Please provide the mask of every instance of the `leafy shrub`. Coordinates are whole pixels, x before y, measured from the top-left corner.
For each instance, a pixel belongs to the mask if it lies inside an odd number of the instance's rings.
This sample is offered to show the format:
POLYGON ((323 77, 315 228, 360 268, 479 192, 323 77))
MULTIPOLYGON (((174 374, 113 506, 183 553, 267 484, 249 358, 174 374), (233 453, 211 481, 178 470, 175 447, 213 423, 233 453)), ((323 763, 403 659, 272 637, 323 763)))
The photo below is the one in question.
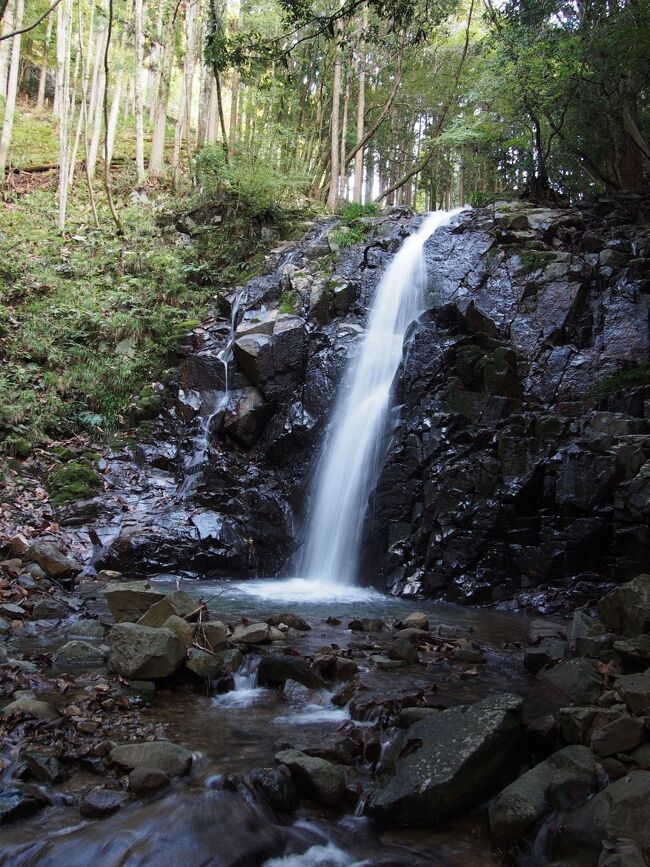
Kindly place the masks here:
POLYGON ((343 223, 347 225, 351 224, 358 219, 364 217, 374 217, 378 215, 380 211, 379 207, 376 203, 372 202, 364 204, 349 202, 344 205, 339 212, 343 223))
POLYGON ((348 226, 340 226, 330 231, 328 235, 329 241, 334 245, 340 248, 350 247, 364 242, 365 237, 365 231, 363 227, 359 226, 350 227, 348 226))

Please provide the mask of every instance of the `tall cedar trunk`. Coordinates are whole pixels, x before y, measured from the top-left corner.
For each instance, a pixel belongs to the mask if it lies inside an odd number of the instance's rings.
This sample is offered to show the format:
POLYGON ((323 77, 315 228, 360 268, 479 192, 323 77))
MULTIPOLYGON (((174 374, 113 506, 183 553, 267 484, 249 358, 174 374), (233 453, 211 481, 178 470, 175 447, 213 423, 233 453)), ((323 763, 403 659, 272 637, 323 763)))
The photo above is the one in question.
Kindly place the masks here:
MULTIPOLYGON (((239 70, 235 67, 232 72, 230 113, 229 126, 228 151, 229 159, 233 159, 236 149, 238 134, 238 108, 240 81, 240 75, 239 70)), ((240 29, 243 23, 243 0, 240 0, 239 7, 238 21, 235 33, 240 29)))
POLYGON ((365 202, 371 202, 373 197, 374 173, 375 162, 374 159, 374 152, 372 147, 368 147, 366 151, 365 186, 365 202))
POLYGON ((58 226, 61 231, 65 228, 69 181, 68 163, 69 143, 68 137, 69 123, 70 47, 72 0, 64 0, 57 8, 57 73, 59 100, 59 200, 58 226))
POLYGON ((82 125, 85 172, 90 203, 96 227, 99 228, 99 224, 93 187, 88 170, 88 65, 93 43, 93 28, 95 5, 91 6, 91 23, 89 27, 88 46, 85 58, 83 52, 83 33, 81 0, 77 0, 78 32, 78 49, 80 58, 82 83, 80 117, 82 125))
POLYGON ((343 23, 340 17, 336 23, 335 50, 331 123, 330 160, 330 181, 327 205, 330 211, 335 211, 338 203, 339 153, 339 134, 341 84, 342 56, 343 23))
MULTIPOLYGON (((106 136, 104 153, 104 157, 107 164, 105 171, 110 168, 114 152, 116 137, 117 126, 122 95, 124 84, 125 72, 122 66, 118 71, 115 83, 108 122, 105 132, 106 136)), ((118 56, 122 56, 123 51, 125 31, 123 32, 118 56)))
POLYGON ((217 141, 218 118, 216 81, 210 72, 209 77, 210 94, 209 97, 206 136, 206 143, 213 144, 217 141))
POLYGON ((174 181, 178 182, 180 175, 180 164, 183 136, 187 136, 188 146, 190 141, 190 122, 195 62, 195 39, 198 4, 195 0, 188 0, 185 9, 185 35, 186 47, 183 71, 182 89, 174 140, 174 147, 172 163, 174 172, 174 181))
POLYGON ((157 9, 155 27, 155 35, 152 42, 152 46, 149 58, 149 67, 147 77, 147 95, 149 111, 149 122, 153 125, 154 119, 154 115, 157 99, 160 81, 160 62, 162 51, 163 27, 165 4, 165 0, 159 0, 157 9))
POLYGON ((39 83, 37 95, 36 109, 40 111, 44 106, 47 80, 49 48, 51 39, 52 29, 54 16, 50 14, 47 20, 47 26, 43 52, 43 59, 41 65, 39 77, 39 83))
MULTIPOLYGON (((83 107, 86 102, 88 84, 87 80, 86 63, 83 56, 83 23, 80 12, 80 0, 77 0, 78 14, 78 42, 75 64, 75 81, 77 76, 77 70, 80 69, 80 96, 79 103, 80 107, 78 115, 75 137, 69 164, 69 186, 73 183, 75 169, 77 161, 77 157, 81 135, 84 125, 84 114, 83 107)), ((94 17, 95 7, 91 5, 86 58, 90 56, 94 27, 94 17)), ((71 105, 73 109, 77 102, 75 86, 71 101, 71 105)))
MULTIPOLYGON (((7 89, 9 65, 11 52, 12 40, 4 39, 0 44, 0 96, 7 96, 7 89)), ((7 6, 2 28, 2 35, 5 36, 14 31, 14 22, 15 2, 11 2, 7 6)))
POLYGON ((134 86, 135 92, 135 123, 136 145, 136 171, 138 184, 142 184, 146 178, 144 155, 143 82, 144 59, 143 8, 143 0, 135 0, 135 49, 136 57, 134 86))
POLYGON ((92 124, 92 133, 87 160, 87 169, 90 179, 94 178, 101 134, 104 98, 105 92, 103 58, 107 35, 106 17, 107 7, 107 1, 103 0, 102 7, 103 14, 99 19, 95 44, 95 59, 88 116, 92 124))
POLYGON ((208 68, 202 65, 200 76, 199 105, 197 131, 197 149, 201 149, 206 144, 209 121, 210 95, 210 74, 208 68))
MULTIPOLYGON (((358 72, 358 89, 356 125, 357 145, 364 139, 365 104, 366 63, 365 44, 365 35, 368 25, 368 3, 364 2, 362 16, 362 26, 359 40, 358 72)), ((360 147, 355 155, 354 172, 353 201, 361 205, 363 193, 364 148, 360 147)))
MULTIPOLYGON (((11 41, 11 59, 9 68, 6 103, 2 131, 0 138, 0 185, 4 185, 7 165, 12 135, 19 74, 21 35, 16 35, 11 41)), ((15 29, 19 30, 22 26, 24 10, 24 0, 17 0, 16 7, 15 29)))
POLYGON ((350 96, 350 87, 349 74, 346 72, 346 81, 344 97, 343 118, 341 134, 340 161, 340 176, 338 184, 340 198, 347 199, 347 182, 346 159, 346 146, 350 96))
POLYGON ((160 69, 160 75, 154 115, 152 140, 149 164, 149 172, 152 177, 158 177, 163 169, 164 157, 165 135, 173 56, 174 52, 174 38, 178 6, 170 8, 165 32, 160 69))

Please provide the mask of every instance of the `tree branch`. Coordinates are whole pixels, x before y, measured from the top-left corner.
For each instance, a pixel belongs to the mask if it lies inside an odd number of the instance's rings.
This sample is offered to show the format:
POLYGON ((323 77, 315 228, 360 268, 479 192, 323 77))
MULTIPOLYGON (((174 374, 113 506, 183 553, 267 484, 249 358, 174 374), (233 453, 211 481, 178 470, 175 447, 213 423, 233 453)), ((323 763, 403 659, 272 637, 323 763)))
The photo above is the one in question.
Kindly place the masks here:
MULTIPOLYGON (((55 0, 55 2, 32 24, 8 34, 0 36, 0 42, 28 32, 34 29, 46 18, 54 11, 61 1, 62 0, 55 0)), ((0 20, 2 19, 8 0, 4 4, 0 13, 0 20)))

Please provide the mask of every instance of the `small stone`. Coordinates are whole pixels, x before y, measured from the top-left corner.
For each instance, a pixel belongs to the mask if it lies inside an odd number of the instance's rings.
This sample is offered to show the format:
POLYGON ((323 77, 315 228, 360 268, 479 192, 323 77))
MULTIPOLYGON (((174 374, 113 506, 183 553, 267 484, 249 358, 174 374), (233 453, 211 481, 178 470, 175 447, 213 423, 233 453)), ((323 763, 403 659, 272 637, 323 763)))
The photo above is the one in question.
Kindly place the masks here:
POLYGON ((601 692, 602 680, 595 661, 579 658, 561 663, 550 669, 545 670, 536 675, 539 679, 562 692, 575 704, 590 704, 597 700, 601 692))
POLYGON ((252 782, 265 796, 273 808, 282 812, 293 812, 299 806, 299 799, 298 792, 290 771, 285 765, 275 768, 263 768, 252 772, 250 776, 252 782))
POLYGON ((348 623, 348 630, 373 633, 377 633, 383 631, 384 625, 383 621, 376 619, 363 618, 359 619, 354 619, 348 623))
POLYGON ((37 563, 50 578, 61 579, 75 576, 82 570, 82 566, 71 558, 67 557, 57 546, 50 543, 35 541, 26 552, 26 560, 37 563))
POLYGON ((529 648, 524 654, 524 667, 529 671, 533 673, 537 673, 552 663, 556 663, 563 659, 567 651, 567 643, 563 639, 552 638, 544 638, 537 646, 529 648))
POLYGON ((311 629, 310 625, 302 618, 294 614, 286 612, 287 613, 275 614, 266 619, 266 623, 272 626, 280 627, 283 624, 298 631, 310 631, 311 629))
POLYGON ((80 811, 83 816, 87 818, 102 818, 111 815, 121 808, 127 800, 127 794, 121 791, 102 788, 96 788, 85 794, 80 803, 80 811))
POLYGON ((370 661, 380 670, 389 671, 398 669, 404 667, 407 663, 402 660, 393 659, 379 654, 370 655, 370 661))
POLYGON ((614 689, 618 692, 629 709, 634 714, 640 715, 650 711, 650 668, 644 672, 636 674, 627 675, 617 678, 614 684, 614 689))
POLYGON ((48 805, 49 801, 37 791, 28 790, 18 786, 10 786, 0 791, 0 825, 5 824, 20 818, 24 818, 37 812, 48 805))
POLYGON ((209 653, 203 650, 195 648, 190 648, 186 661, 186 667, 192 672, 202 678, 209 679, 220 676, 222 672, 219 663, 214 654, 209 653))

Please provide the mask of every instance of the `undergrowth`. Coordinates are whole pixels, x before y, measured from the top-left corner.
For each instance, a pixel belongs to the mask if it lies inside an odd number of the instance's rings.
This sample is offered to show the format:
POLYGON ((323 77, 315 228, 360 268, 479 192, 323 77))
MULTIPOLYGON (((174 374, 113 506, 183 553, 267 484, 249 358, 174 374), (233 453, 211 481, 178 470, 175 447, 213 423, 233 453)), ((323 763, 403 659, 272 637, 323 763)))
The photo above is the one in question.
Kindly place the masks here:
POLYGON ((215 188, 205 185, 181 196, 162 185, 149 189, 147 198, 130 196, 136 182, 130 169, 121 169, 115 178, 115 194, 124 228, 124 237, 116 236, 98 184, 97 190, 101 228, 94 227, 85 186, 77 180, 71 192, 66 233, 56 230, 56 196, 52 185, 10 199, 0 206, 0 451, 24 458, 35 443, 45 443, 84 430, 99 438, 155 415, 160 406, 159 382, 165 370, 176 363, 175 353, 189 330, 197 325, 233 284, 244 283, 264 268, 264 253, 295 230, 301 214, 275 204, 270 208, 268 195, 215 188), (173 214, 202 207, 210 218, 208 231, 199 231, 190 238, 175 231, 173 214))

